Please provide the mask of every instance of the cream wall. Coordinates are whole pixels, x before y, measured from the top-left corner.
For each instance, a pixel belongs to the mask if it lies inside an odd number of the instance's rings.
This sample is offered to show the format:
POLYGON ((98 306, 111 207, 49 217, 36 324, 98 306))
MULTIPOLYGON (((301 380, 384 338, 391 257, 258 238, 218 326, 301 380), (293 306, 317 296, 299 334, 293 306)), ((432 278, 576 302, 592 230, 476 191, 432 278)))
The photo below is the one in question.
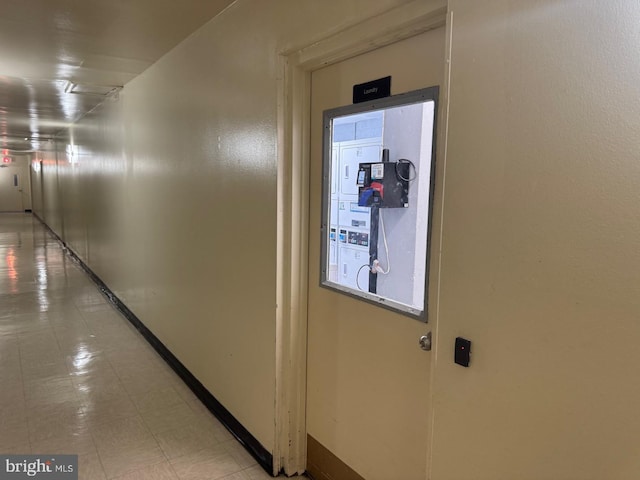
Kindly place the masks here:
POLYGON ((37 157, 42 159, 42 169, 36 173, 32 167, 32 185, 36 185, 40 184, 41 190, 38 194, 34 192, 34 198, 39 199, 41 204, 41 211, 38 210, 39 205, 34 201, 34 211, 39 214, 58 235, 63 235, 62 206, 60 200, 60 190, 58 184, 58 172, 55 146, 53 142, 48 142, 45 149, 38 153, 37 157))
POLYGON ((30 156, 30 165, 31 197, 32 209, 33 211, 42 213, 43 209, 43 203, 41 183, 40 168, 39 157, 35 154, 30 156))
MULTIPOLYGON (((637 156, 640 62, 637 58, 639 6, 629 1, 450 0, 453 14, 450 111, 435 379, 432 479, 630 479, 640 472, 637 451, 639 387, 636 381, 640 270, 638 190, 640 167, 637 156), (452 364, 450 347, 458 334, 475 342, 470 370, 452 364)), ((280 1, 239 0, 123 89, 118 102, 106 104, 81 121, 58 145, 58 152, 42 151, 44 170, 33 175, 34 186, 43 174, 43 192, 33 191, 34 208, 269 451, 274 449, 277 51, 312 42, 359 20, 405 2, 398 0, 280 1), (70 139, 79 146, 78 163, 71 163, 64 152, 70 139)))
POLYGON ((105 103, 58 139, 57 165, 44 152, 44 206, 38 211, 82 258, 245 427, 270 451, 274 449, 275 413, 276 230, 277 52, 300 46, 400 4, 402 0, 279 1, 239 0, 126 86, 116 102, 105 103), (78 146, 78 158, 71 161, 65 150, 68 143, 78 146))
POLYGON ((637 371, 640 364, 640 294, 640 212, 638 142, 640 135, 640 56, 640 3, 628 1, 451 0, 448 5, 453 13, 450 104, 436 372, 432 479, 439 480, 470 478, 477 480, 591 480, 640 478, 638 447, 640 388, 637 371), (452 363, 453 341, 458 334, 473 340, 471 365, 467 370, 452 363))

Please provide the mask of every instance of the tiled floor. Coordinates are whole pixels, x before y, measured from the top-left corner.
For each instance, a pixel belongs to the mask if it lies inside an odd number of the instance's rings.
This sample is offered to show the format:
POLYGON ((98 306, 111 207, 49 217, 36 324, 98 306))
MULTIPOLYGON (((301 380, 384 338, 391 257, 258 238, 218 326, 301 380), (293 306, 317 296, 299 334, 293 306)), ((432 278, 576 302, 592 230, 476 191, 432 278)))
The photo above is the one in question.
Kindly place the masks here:
POLYGON ((107 302, 84 272, 63 253, 58 243, 28 214, 0 214, 0 453, 79 454, 79 478, 83 480, 117 479, 126 480, 204 479, 251 480, 270 478, 197 399, 128 322, 107 302))

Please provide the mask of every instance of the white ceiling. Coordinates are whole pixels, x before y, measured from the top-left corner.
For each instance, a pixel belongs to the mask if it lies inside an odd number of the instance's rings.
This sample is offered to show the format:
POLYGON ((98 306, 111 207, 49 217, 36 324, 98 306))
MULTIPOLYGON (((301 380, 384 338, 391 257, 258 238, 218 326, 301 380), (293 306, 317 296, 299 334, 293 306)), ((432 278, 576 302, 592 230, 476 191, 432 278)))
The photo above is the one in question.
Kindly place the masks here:
POLYGON ((79 84, 84 88, 122 86, 139 74, 190 34, 231 4, 234 0, 0 0, 0 147, 15 153, 38 148, 39 142, 51 137, 105 99, 100 96, 68 93, 73 84, 79 84))

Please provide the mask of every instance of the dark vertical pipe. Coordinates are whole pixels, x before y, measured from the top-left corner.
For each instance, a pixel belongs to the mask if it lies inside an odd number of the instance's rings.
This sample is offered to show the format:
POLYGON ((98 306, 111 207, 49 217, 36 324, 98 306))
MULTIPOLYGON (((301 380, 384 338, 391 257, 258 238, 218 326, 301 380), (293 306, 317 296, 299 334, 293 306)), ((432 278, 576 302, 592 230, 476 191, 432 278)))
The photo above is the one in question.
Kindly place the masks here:
POLYGON ((378 206, 371 206, 371 224, 369 244, 369 293, 377 294, 377 272, 372 274, 371 268, 375 259, 377 261, 378 249, 379 214, 380 214, 378 206))

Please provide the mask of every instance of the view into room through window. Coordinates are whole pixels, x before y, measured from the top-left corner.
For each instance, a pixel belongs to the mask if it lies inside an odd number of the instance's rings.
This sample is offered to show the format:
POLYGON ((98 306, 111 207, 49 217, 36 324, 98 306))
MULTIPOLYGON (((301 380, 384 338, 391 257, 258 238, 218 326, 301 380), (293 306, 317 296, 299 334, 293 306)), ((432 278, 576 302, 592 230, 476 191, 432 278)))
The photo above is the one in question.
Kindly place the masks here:
POLYGON ((435 165, 434 160, 434 144, 437 86, 375 101, 327 110, 324 115, 323 207, 321 285, 427 320, 425 303, 428 279, 428 251, 435 165))

